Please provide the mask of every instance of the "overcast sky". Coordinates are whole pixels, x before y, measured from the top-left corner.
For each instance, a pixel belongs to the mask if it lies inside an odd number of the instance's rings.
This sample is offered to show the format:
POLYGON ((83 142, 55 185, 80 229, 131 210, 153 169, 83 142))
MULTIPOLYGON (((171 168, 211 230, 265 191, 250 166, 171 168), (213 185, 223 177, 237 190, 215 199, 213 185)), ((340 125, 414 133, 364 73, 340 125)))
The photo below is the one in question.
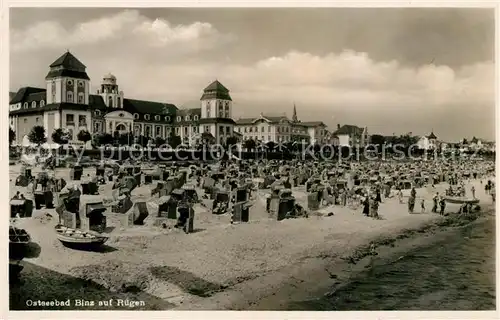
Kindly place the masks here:
POLYGON ((113 72, 126 97, 173 103, 180 107, 198 107, 202 89, 216 78, 230 89, 234 103, 233 112, 236 117, 253 117, 262 113, 291 115, 295 101, 299 118, 305 121, 322 120, 333 130, 338 123, 367 126, 370 133, 397 134, 408 132, 427 135, 433 129, 438 138, 451 141, 474 136, 495 139, 494 18, 494 9, 253 9, 106 9, 102 8, 72 9, 15 8, 10 10, 11 31, 10 36, 10 90, 14 91, 23 86, 45 87, 44 79, 50 64, 68 49, 85 64, 95 92, 104 74, 113 72))

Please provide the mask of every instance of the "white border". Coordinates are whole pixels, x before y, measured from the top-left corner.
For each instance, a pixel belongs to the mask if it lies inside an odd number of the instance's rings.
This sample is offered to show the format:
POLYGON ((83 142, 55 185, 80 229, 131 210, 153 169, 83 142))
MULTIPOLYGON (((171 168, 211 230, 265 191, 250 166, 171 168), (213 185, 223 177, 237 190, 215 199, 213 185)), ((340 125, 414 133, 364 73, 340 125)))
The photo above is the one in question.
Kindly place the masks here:
MULTIPOLYGON (((0 143, 3 149, 0 159, 0 182, 9 179, 8 168, 8 145, 7 141, 8 121, 9 63, 9 7, 470 7, 492 7, 496 8, 495 16, 496 20, 496 40, 498 40, 499 22, 498 1, 305 1, 207 1, 203 0, 195 1, 122 1, 118 0, 58 1, 40 1, 6 0, 1 2, 1 11, 0 20, 1 24, 0 51, 1 72, 0 77, 0 109, 2 121, 0 139, 0 143)), ((85 319, 110 318, 131 319, 161 319, 165 318, 178 319, 227 319, 231 318, 248 319, 264 318, 269 319, 330 319, 334 317, 342 319, 494 319, 500 319, 500 314, 496 311, 441 311, 437 312, 419 311, 365 312, 246 312, 230 311, 191 312, 171 311, 19 311, 9 311, 7 278, 8 280, 8 250, 4 250, 2 260, 6 261, 0 264, 4 282, 0 303, 2 319, 68 319, 72 318, 85 319)), ((5 188, 0 188, 1 199, 4 208, 1 234, 3 243, 7 243, 8 238, 7 229, 9 208, 8 203, 9 191, 5 188)), ((497 245, 496 265, 497 281, 500 273, 499 262, 499 249, 497 245)), ((496 63, 496 88, 498 88, 499 81, 498 63, 496 63)), ((498 122, 498 90, 496 90, 496 118, 498 122)), ((496 141, 500 141, 500 131, 496 122, 496 141)), ((500 226, 500 219, 496 223, 498 237, 500 226)), ((497 308, 500 303, 497 284, 497 308)), ((496 41, 496 58, 498 55, 498 41, 496 41)), ((497 152, 497 167, 500 159, 497 152)))

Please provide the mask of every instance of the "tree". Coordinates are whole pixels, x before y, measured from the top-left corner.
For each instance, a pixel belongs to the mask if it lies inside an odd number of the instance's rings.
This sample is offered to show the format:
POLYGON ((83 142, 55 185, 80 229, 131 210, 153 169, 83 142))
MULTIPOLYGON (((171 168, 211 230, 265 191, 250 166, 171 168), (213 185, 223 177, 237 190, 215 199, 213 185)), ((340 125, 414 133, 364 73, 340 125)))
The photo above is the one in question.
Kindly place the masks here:
POLYGON ((155 139, 155 143, 156 147, 159 147, 165 144, 166 143, 165 138, 164 140, 161 136, 157 136, 155 139))
POLYGON ((134 137, 132 133, 131 132, 127 132, 127 133, 120 134, 116 140, 117 140, 119 145, 126 146, 124 145, 128 146, 132 145, 134 141, 134 137))
POLYGON ((62 148, 64 144, 65 145, 69 143, 69 139, 68 134, 61 128, 59 128, 54 130, 51 136, 53 142, 59 144, 61 149, 62 148))
POLYGON ((283 146, 284 148, 290 152, 295 150, 297 148, 295 148, 297 144, 297 143, 290 141, 288 142, 286 142, 283 146))
POLYGON ((137 138, 137 139, 136 143, 142 147, 145 148, 147 147, 149 141, 149 137, 148 139, 147 137, 143 135, 139 135, 137 138))
POLYGON ((94 143, 96 146, 100 146, 112 144, 113 142, 113 137, 111 134, 107 133, 103 133, 94 136, 94 143))
POLYGON ((42 126, 34 126, 31 130, 28 136, 28 140, 32 143, 37 145, 38 147, 45 143, 47 140, 45 136, 45 128, 42 126))
POLYGON ((89 131, 85 130, 82 130, 78 133, 77 138, 78 140, 83 142, 85 144, 92 139, 92 137, 89 131))
POLYGON ((182 140, 180 136, 176 135, 174 131, 171 131, 171 134, 169 138, 169 144, 171 148, 175 149, 180 145, 182 144, 182 140))
POLYGON ((247 151, 254 150, 256 148, 256 144, 255 140, 251 139, 249 139, 244 141, 244 147, 247 151))
POLYGON ((231 136, 226 139, 226 145, 228 150, 233 150, 235 149, 238 142, 238 140, 235 136, 231 136))
POLYGON ((371 135, 370 139, 370 143, 373 145, 377 146, 377 148, 378 148, 382 146, 386 143, 386 139, 384 136, 377 134, 373 134, 375 135, 371 135))
POLYGON ((274 151, 274 150, 276 147, 276 143, 273 141, 268 141, 265 145, 269 151, 274 151))
POLYGON ((215 138, 210 132, 204 132, 201 134, 202 144, 207 145, 209 145, 214 144, 216 139, 215 138))
POLYGON ((15 131, 11 128, 9 126, 9 146, 11 146, 15 140, 16 139, 16 135, 15 131))

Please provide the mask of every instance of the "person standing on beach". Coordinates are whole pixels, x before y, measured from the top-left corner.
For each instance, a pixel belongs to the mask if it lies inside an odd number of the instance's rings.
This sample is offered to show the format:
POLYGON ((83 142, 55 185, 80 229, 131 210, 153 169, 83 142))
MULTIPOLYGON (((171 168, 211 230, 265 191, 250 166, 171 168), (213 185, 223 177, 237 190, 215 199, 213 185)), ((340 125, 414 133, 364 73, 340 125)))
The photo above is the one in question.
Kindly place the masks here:
POLYGON ((425 211, 425 201, 423 198, 421 201, 421 213, 424 213, 425 211))
POLYGON ((402 197, 403 199, 403 194, 401 189, 398 188, 398 197, 400 205, 402 202, 403 204, 402 197))
POLYGON ((472 195, 472 196, 475 200, 476 199, 475 194, 475 188, 473 185, 471 189, 472 195))
POLYGON ((444 215, 444 212, 446 205, 444 198, 441 198, 439 204, 440 202, 440 215, 444 215))
POLYGON ((408 202, 408 210, 410 214, 412 214, 414 210, 415 202, 415 198, 414 196, 410 196, 408 202))
POLYGON ((369 198, 367 197, 366 196, 363 202, 363 213, 364 215, 369 216, 369 198))
POLYGON ((438 212, 437 211, 439 195, 439 193, 436 193, 433 198, 433 206, 431 211, 434 213, 438 212))

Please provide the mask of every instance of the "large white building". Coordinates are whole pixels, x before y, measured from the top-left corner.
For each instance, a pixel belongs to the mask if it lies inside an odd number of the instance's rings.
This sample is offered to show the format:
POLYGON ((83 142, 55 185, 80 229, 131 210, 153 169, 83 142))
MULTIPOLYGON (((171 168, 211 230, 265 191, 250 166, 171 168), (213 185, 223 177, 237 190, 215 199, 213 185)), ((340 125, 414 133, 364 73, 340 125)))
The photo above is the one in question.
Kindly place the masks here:
POLYGON ((357 146, 364 147, 369 144, 369 135, 367 127, 363 128, 358 127, 353 125, 343 125, 337 124, 337 130, 333 133, 333 137, 335 141, 334 144, 340 146, 352 146, 350 147, 357 146))
POLYGON ((9 115, 10 126, 16 133, 15 145, 29 145, 28 134, 34 126, 39 125, 45 128, 48 143, 52 143, 51 136, 55 129, 62 128, 68 133, 71 145, 83 144, 77 140, 78 131, 85 130, 93 134, 107 133, 111 134, 133 132, 135 136, 142 135, 151 138, 159 137, 167 139, 174 134, 181 137, 182 142, 188 144, 199 143, 203 132, 208 132, 214 137, 216 143, 224 144, 228 137, 233 136, 235 123, 232 119, 232 100, 228 89, 216 80, 206 87, 201 98, 201 107, 193 109, 178 109, 174 104, 126 98, 125 93, 120 90, 116 77, 110 74, 103 77, 99 90, 95 93, 90 92, 90 79, 86 72, 86 68, 71 52, 66 52, 49 66, 45 88, 23 87, 13 94, 10 102, 9 115))
POLYGON ((285 115, 279 116, 271 116, 262 114, 258 117, 254 118, 240 118, 235 121, 236 124, 235 131, 241 135, 243 140, 247 140, 252 139, 256 141, 267 142, 272 141, 277 143, 298 142, 307 142, 311 144, 325 144, 329 143, 328 137, 329 137, 326 125, 322 121, 314 122, 301 122, 297 117, 296 107, 294 106, 292 119, 288 119, 285 115))
POLYGON ((159 137, 168 141, 172 135, 179 136, 184 144, 195 145, 201 142, 205 133, 210 133, 211 140, 218 144, 225 144, 229 137, 234 136, 242 140, 252 139, 265 142, 272 141, 278 143, 294 141, 307 141, 313 144, 322 144, 329 143, 329 134, 323 122, 302 122, 298 120, 295 105, 292 120, 284 116, 274 117, 262 115, 256 118, 233 120, 233 103, 228 89, 216 80, 205 88, 200 99, 200 108, 186 109, 179 109, 171 103, 131 99, 120 88, 117 78, 111 74, 105 75, 102 79, 98 90, 92 94, 90 79, 86 72, 86 66, 68 51, 51 64, 45 80, 46 88, 24 87, 10 94, 9 122, 16 135, 15 144, 29 146, 28 134, 34 126, 44 126, 48 144, 53 143, 51 136, 55 129, 62 128, 68 135, 70 145, 82 145, 77 136, 80 131, 85 130, 94 135, 106 133, 114 135, 128 133, 133 133, 134 137, 143 136, 152 139, 159 137))
POLYGON ((419 149, 426 150, 436 150, 438 147, 438 143, 437 138, 433 132, 431 132, 431 134, 427 136, 421 136, 417 142, 417 145, 419 149))

